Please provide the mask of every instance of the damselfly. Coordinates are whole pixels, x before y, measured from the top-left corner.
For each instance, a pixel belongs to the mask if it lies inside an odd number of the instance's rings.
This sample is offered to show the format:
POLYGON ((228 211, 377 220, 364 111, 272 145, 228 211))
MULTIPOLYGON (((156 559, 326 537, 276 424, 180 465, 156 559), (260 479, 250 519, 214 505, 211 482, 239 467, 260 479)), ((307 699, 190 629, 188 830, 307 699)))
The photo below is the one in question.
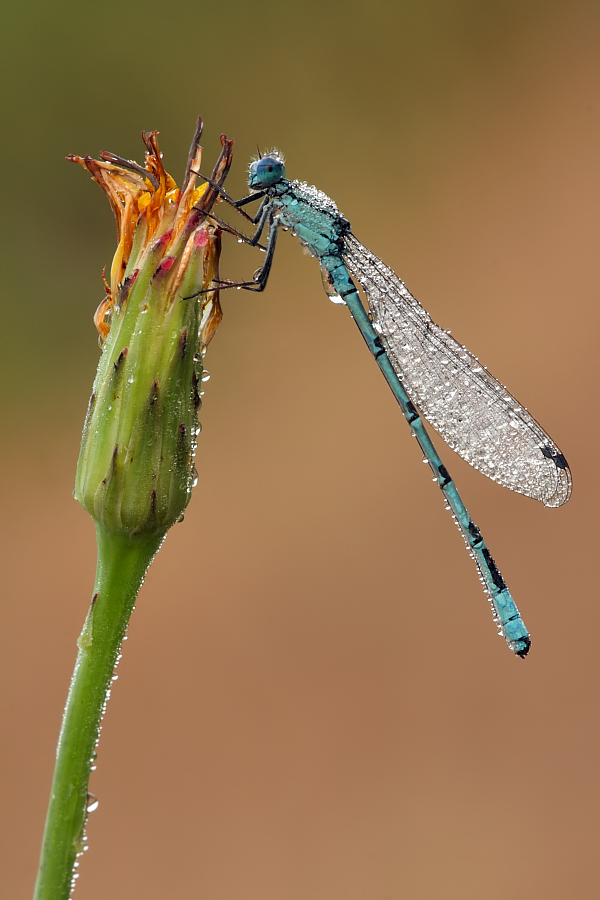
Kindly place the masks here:
POLYGON ((537 422, 464 346, 434 322, 393 271, 358 241, 334 202, 316 187, 286 179, 283 158, 275 151, 251 163, 249 181, 252 194, 235 202, 221 189, 224 198, 239 209, 255 200, 263 199, 255 216, 245 216, 258 227, 247 243, 257 245, 266 226, 268 232, 264 262, 251 281, 238 283, 219 282, 220 288, 235 287, 263 291, 271 268, 279 227, 290 230, 319 262, 326 294, 335 302, 346 304, 364 339, 388 383, 432 471, 477 566, 481 580, 493 608, 495 622, 511 650, 522 659, 528 652, 531 640, 514 601, 478 529, 471 518, 422 421, 420 412, 453 450, 474 467, 498 483, 555 508, 567 502, 571 493, 571 474, 563 454, 537 422), (364 291, 368 309, 363 306, 352 275, 364 291))

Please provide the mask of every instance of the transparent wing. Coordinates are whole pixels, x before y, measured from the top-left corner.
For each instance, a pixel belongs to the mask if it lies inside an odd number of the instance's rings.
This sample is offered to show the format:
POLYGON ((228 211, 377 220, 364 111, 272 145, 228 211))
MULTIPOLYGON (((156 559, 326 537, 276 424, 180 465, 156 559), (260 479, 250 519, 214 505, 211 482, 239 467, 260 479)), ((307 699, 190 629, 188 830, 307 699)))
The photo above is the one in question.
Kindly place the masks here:
POLYGON ((346 237, 343 254, 347 267, 366 293, 374 327, 396 372, 413 402, 450 447, 475 468, 496 482, 552 507, 560 506, 570 498, 572 483, 571 474, 564 456, 545 431, 505 388, 478 361, 468 350, 437 325, 391 270, 350 234, 346 237))

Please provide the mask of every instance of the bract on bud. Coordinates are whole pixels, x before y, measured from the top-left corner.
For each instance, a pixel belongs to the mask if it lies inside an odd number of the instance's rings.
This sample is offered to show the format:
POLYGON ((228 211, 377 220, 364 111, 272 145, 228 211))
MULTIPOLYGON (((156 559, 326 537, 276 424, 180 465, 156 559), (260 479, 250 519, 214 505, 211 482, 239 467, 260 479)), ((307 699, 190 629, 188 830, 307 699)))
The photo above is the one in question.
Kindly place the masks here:
MULTIPOLYGON (((109 197, 117 221, 119 241, 110 272, 110 282, 95 317, 103 348, 84 427, 74 495, 99 525, 112 534, 136 536, 164 533, 182 514, 189 501, 194 479, 194 464, 204 353, 222 317, 217 291, 204 292, 218 276, 220 233, 209 225, 207 216, 219 193, 210 183, 195 187, 201 157, 199 120, 181 191, 163 167, 156 132, 142 134, 146 149, 145 167, 105 152, 100 159, 68 157, 87 169, 109 197)), ((222 185, 230 166, 232 143, 222 136, 222 151, 212 174, 212 181, 222 185)))

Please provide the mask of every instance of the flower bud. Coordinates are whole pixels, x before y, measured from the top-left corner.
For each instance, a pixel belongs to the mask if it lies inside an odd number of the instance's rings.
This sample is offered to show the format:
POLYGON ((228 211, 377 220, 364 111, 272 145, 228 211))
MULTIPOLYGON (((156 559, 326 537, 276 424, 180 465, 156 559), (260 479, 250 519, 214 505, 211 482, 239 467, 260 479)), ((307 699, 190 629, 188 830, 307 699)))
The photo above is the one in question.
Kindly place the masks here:
MULTIPOLYGON (((164 169, 155 133, 142 134, 147 148, 145 167, 104 152, 99 159, 69 157, 89 170, 110 198, 120 234, 106 295, 95 316, 103 347, 83 432, 74 496, 106 532, 131 536, 162 534, 181 517, 191 497, 204 352, 222 317, 217 291, 208 291, 217 274, 221 235, 208 224, 207 216, 219 193, 208 183, 196 189, 194 171, 200 169, 199 122, 181 191, 164 169)), ((211 179, 221 185, 230 166, 232 143, 222 137, 223 148, 211 179)))

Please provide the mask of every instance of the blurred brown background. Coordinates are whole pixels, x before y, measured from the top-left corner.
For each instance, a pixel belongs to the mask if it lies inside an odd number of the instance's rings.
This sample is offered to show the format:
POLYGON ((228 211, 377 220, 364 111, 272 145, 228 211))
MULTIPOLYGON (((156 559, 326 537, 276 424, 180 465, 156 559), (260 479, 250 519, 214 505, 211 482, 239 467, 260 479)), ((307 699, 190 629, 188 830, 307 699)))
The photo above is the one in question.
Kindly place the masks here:
MULTIPOLYGON (((27 900, 33 887, 61 713, 93 581, 95 551, 93 525, 71 497, 79 434, 99 353, 91 317, 103 293, 99 274, 114 252, 114 227, 106 200, 81 170, 63 161, 67 153, 113 152, 142 159, 141 129, 159 128, 167 169, 180 180, 197 113, 205 117, 205 170, 213 164, 221 130, 236 139, 236 160, 227 187, 239 197, 256 143, 286 152, 288 172, 330 193, 364 242, 400 274, 437 321, 466 343, 538 418, 562 448, 574 472, 574 496, 566 508, 552 511, 494 485, 440 446, 444 458, 516 598, 534 640, 528 660, 513 659, 495 630, 476 573, 395 403, 345 310, 326 301, 317 268, 291 236, 282 236, 269 288, 263 295, 223 294, 224 321, 210 349, 199 459, 200 480, 184 522, 172 531, 142 590, 109 706, 91 788, 98 797, 76 896, 79 900, 192 898, 216 900, 510 900, 599 897, 598 854, 598 433, 597 373, 600 176, 600 8, 596 2, 442 0, 285 2, 43 3, 26 1, 3 11, 3 101, 2 507, 3 513, 0 897, 27 900)), ((240 278, 258 266, 256 254, 230 240, 223 255, 223 274, 240 278)))

